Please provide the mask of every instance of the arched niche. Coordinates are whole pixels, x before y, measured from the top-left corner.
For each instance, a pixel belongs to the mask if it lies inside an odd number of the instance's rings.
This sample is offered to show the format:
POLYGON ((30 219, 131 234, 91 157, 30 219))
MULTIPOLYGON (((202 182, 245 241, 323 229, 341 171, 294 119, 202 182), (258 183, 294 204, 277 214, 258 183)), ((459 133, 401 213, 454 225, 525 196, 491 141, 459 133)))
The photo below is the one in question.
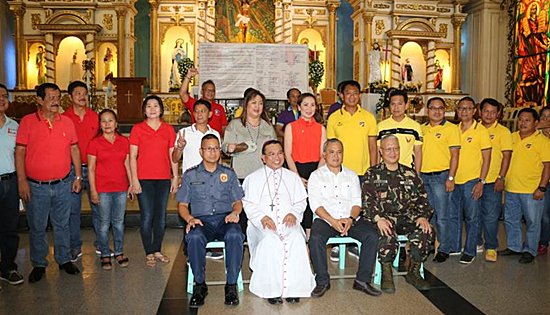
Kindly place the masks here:
POLYGON ((174 83, 179 80, 182 80, 177 70, 176 60, 179 58, 189 58, 194 61, 194 46, 189 32, 187 28, 180 26, 174 26, 167 29, 161 44, 160 83, 160 87, 161 91, 168 92, 170 89, 170 81, 174 83))
POLYGON ((100 86, 107 83, 105 79, 111 72, 113 77, 117 77, 117 66, 118 52, 116 47, 114 43, 106 42, 99 45, 98 52, 98 58, 96 63, 97 71, 96 75, 97 85, 100 86))
POLYGON ((55 59, 55 82, 62 90, 66 89, 69 83, 73 81, 80 80, 82 81, 83 72, 82 67, 82 61, 86 59, 84 44, 81 39, 75 36, 69 36, 64 38, 60 41, 55 59))
POLYGON ((326 60, 326 48, 321 34, 315 29, 310 28, 304 30, 299 33, 297 39, 296 44, 307 44, 309 52, 309 56, 310 60, 317 59, 323 63, 325 71, 325 74, 320 84, 317 88, 319 90, 325 87, 326 77, 326 71, 327 67, 326 60))
POLYGON ((450 92, 452 88, 451 83, 452 76, 451 69, 450 56, 448 50, 442 49, 437 49, 435 52, 435 56, 436 72, 438 63, 442 70, 442 90, 447 91, 445 92, 450 92))
POLYGON ((425 91, 426 85, 426 62, 423 51, 421 45, 414 41, 409 41, 402 45, 400 54, 401 58, 400 60, 402 80, 403 83, 410 83, 415 84, 422 83, 422 86, 419 92, 421 91, 425 91), (406 65, 410 65, 412 68, 412 79, 410 82, 406 82, 406 72, 405 68, 406 65))
POLYGON ((26 65, 27 78, 27 87, 32 88, 38 85, 46 82, 46 63, 45 44, 41 42, 29 43, 27 55, 28 57, 26 65))

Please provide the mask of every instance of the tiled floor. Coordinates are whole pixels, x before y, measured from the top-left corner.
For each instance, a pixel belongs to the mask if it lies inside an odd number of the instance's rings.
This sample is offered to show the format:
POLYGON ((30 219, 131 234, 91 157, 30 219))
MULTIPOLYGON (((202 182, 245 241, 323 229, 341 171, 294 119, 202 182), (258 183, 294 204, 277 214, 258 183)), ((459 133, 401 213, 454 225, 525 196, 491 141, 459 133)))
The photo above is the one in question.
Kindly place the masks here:
MULTIPOLYGON (((458 263, 458 256, 453 256, 444 264, 426 263, 426 269, 444 283, 445 290, 435 289, 424 295, 405 282, 404 277, 395 277, 397 290, 394 295, 384 294, 377 299, 351 289, 353 279, 331 280, 332 287, 323 298, 315 299, 302 299, 299 304, 274 306, 248 292, 248 285, 240 294, 241 304, 236 307, 228 307, 223 304, 223 286, 210 286, 205 306, 198 310, 200 314, 273 314, 473 314, 476 309, 487 314, 550 314, 550 261, 548 256, 538 257, 533 264, 520 265, 516 258, 499 257, 498 263, 486 263, 479 254, 473 264, 465 266, 458 263), (465 299, 464 303, 471 304, 468 308, 458 302, 457 297, 465 299)), ((130 259, 130 266, 125 269, 116 267, 110 271, 102 271, 92 245, 94 235, 91 229, 83 229, 84 253, 82 260, 77 263, 83 272, 79 275, 71 276, 59 271, 51 256, 45 279, 35 284, 29 284, 26 279, 31 268, 28 255, 28 234, 22 231, 19 253, 17 259, 20 271, 25 275, 25 284, 12 286, 4 282, 0 284, 3 288, 0 292, 0 314, 156 314, 185 314, 191 312, 187 307, 188 296, 185 291, 186 267, 185 256, 180 253, 182 230, 168 229, 165 237, 163 251, 173 260, 167 265, 158 265, 155 269, 146 267, 138 228, 127 228, 125 236, 125 251, 130 259)), ((224 280, 223 261, 207 261, 207 281, 224 280)), ((357 261, 348 256, 345 270, 341 273, 335 263, 329 263, 330 273, 334 275, 340 274, 353 275, 357 266, 357 261)), ((243 266, 243 277, 249 280, 248 255, 246 251, 243 266)), ((503 229, 501 225, 501 244, 504 244, 503 229)))

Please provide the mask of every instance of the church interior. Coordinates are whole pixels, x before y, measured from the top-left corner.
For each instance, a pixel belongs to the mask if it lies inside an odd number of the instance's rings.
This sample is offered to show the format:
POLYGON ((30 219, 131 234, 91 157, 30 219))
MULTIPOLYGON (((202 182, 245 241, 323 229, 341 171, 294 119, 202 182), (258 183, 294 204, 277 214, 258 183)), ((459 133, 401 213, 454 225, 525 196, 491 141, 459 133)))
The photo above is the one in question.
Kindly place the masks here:
MULTIPOLYGON (((502 124, 514 132, 519 109, 527 107, 541 108, 548 105, 550 76, 549 33, 550 0, 255 0, 251 1, 221 0, 9 0, 0 2, 0 79, 9 89, 11 105, 7 114, 18 120, 37 109, 35 87, 46 82, 56 83, 62 90, 62 106, 68 106, 67 85, 78 79, 89 87, 90 106, 97 112, 109 108, 118 112, 122 132, 127 135, 132 125, 142 119, 141 104, 143 97, 154 94, 162 98, 165 105, 165 120, 177 129, 189 123, 182 119, 185 108, 177 94, 189 67, 198 66, 199 76, 191 82, 190 91, 198 97, 201 83, 210 79, 216 82, 218 102, 224 106, 230 120, 241 103, 244 86, 268 87, 274 83, 291 84, 278 78, 294 66, 302 77, 296 81, 302 90, 314 93, 325 110, 338 99, 337 88, 339 82, 353 79, 361 84, 361 105, 381 121, 389 115, 382 97, 389 87, 404 89, 409 93, 408 115, 421 123, 426 121, 425 104, 430 97, 439 96, 445 100, 447 118, 454 119, 456 102, 467 95, 479 102, 482 98, 495 98, 504 105, 502 124), (271 56, 288 57, 281 71, 252 70, 253 81, 236 84, 234 72, 214 69, 242 63, 246 68, 252 64, 239 59, 241 52, 254 46, 253 52, 267 44, 271 56), (286 46, 304 53, 302 57, 289 60, 286 46), (225 57, 213 65, 216 54, 225 57)), ((211 283, 206 305, 198 310, 188 308, 189 295, 187 291, 188 265, 182 249, 182 230, 175 199, 170 196, 164 248, 173 261, 163 266, 152 269, 145 266, 139 235, 139 209, 137 201, 128 201, 125 239, 130 268, 102 271, 94 252, 90 207, 83 197, 82 228, 83 252, 81 277, 69 277, 54 269, 53 257, 46 282, 16 286, 1 285, 0 313, 7 314, 173 314, 222 312, 226 314, 326 314, 334 312, 356 314, 550 314, 550 257, 537 257, 535 265, 519 265, 515 259, 499 258, 498 263, 488 263, 480 259, 468 266, 460 265, 456 256, 444 264, 425 262, 425 273, 432 286, 430 291, 420 292, 406 282, 402 274, 396 276, 397 293, 374 298, 351 290, 358 261, 349 255, 342 270, 337 263, 329 263, 332 288, 323 298, 304 298, 300 304, 274 306, 248 292, 250 273, 246 252, 243 264, 244 291, 238 292, 242 303, 237 307, 223 306, 224 260, 207 260, 207 283, 211 283)), ((16 261, 24 275, 30 271, 28 236, 23 208, 21 215, 19 252, 16 261)), ((286 95, 274 89, 266 93, 270 119, 286 107, 286 95)), ((505 245, 504 224, 501 220, 498 240, 505 245)), ((279 86, 284 92, 292 86, 279 86)), ((233 71, 244 70, 235 65, 233 71)))

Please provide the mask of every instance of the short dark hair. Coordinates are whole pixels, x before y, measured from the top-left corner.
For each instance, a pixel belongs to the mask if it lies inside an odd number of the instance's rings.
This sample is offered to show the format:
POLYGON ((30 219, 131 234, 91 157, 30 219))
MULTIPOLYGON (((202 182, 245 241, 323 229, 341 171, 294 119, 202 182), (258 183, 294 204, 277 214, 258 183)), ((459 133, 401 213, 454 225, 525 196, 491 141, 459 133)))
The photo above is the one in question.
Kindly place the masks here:
POLYGON ((539 112, 539 116, 543 116, 542 115, 543 112, 549 110, 550 112, 550 106, 546 106, 542 108, 541 108, 539 112))
POLYGON ((158 96, 156 95, 149 95, 143 100, 142 105, 142 113, 144 118, 147 118, 146 114, 146 110, 147 102, 152 99, 157 101, 161 110, 160 117, 162 117, 164 113, 164 107, 162 99, 158 96))
POLYGON ((301 104, 306 97, 310 97, 314 99, 316 107, 317 107, 317 100, 315 96, 311 93, 307 92, 306 93, 302 93, 299 98, 297 104, 301 106, 301 104))
POLYGON ((464 96, 466 97, 462 97, 457 103, 457 105, 464 101, 466 101, 471 102, 475 107, 476 103, 475 101, 472 97, 468 96, 464 96))
POLYGON ((69 95, 73 95, 72 94, 75 88, 79 87, 83 87, 84 88, 88 91, 88 87, 87 86, 84 82, 80 81, 72 81, 68 86, 67 90, 69 95))
POLYGON ((284 147, 282 143, 278 140, 273 139, 265 142, 262 147, 262 155, 265 155, 266 151, 266 147, 273 144, 279 144, 284 151, 284 147))
POLYGON ((203 105, 207 107, 210 112, 212 106, 210 102, 206 100, 202 99, 197 99, 193 106, 193 111, 197 105, 203 105))
POLYGON ((44 83, 38 86, 38 87, 36 90, 36 92, 37 96, 43 100, 46 94, 46 89, 51 89, 61 91, 59 87, 56 84, 47 82, 49 83, 44 83))
POLYGON ((248 94, 249 93, 254 90, 256 90, 255 88, 251 87, 250 87, 246 89, 243 94, 243 98, 247 96, 248 94))
POLYGON ((360 82, 358 82, 354 80, 347 80, 342 83, 341 93, 343 93, 346 88, 346 87, 350 86, 354 86, 355 87, 360 91, 361 91, 361 87, 359 83, 360 82))
POLYGON ((392 90, 389 94, 389 99, 391 104, 391 98, 395 96, 401 96, 405 99, 404 100, 405 105, 408 101, 408 95, 406 91, 401 89, 394 89, 396 90, 392 90))
POLYGON ((8 89, 4 84, 0 83, 0 89, 4 89, 8 94, 9 96, 9 90, 8 89))
POLYGON ((442 97, 436 96, 437 97, 433 97, 429 99, 428 99, 426 107, 429 108, 432 102, 436 101, 440 101, 441 102, 446 106, 446 103, 442 97))
POLYGON ((297 92, 301 94, 301 91, 297 88, 293 88, 295 87, 291 88, 286 92, 286 95, 287 99, 290 98, 290 93, 294 90, 299 91, 297 92))
POLYGON ((201 85, 201 90, 204 89, 207 84, 212 84, 214 87, 215 89, 215 85, 213 81, 211 80, 206 80, 208 81, 204 81, 201 85))
POLYGON ((522 108, 518 113, 517 117, 519 118, 519 116, 523 113, 530 113, 533 117, 535 121, 539 121, 540 119, 538 112, 533 108, 522 108))
POLYGON ((201 147, 203 143, 203 142, 208 140, 215 139, 220 143, 220 140, 216 135, 212 134, 207 134, 201 138, 201 147))
POLYGON ((337 92, 342 93, 343 93, 344 87, 343 89, 344 85, 349 81, 347 80, 343 80, 345 81, 341 81, 338 85, 337 88, 337 92))
MULTIPOLYGON (((105 109, 104 109, 98 114, 99 126, 98 131, 96 135, 96 137, 103 135, 103 132, 101 128, 101 116, 106 113, 109 113, 113 115, 115 119, 115 122, 119 123, 118 122, 117 114, 111 109, 107 108, 105 109)), ((115 130, 115 132, 119 135, 121 135, 118 126, 117 127, 115 130)))
POLYGON ((497 111, 500 112, 502 111, 503 105, 495 99, 491 98, 484 98, 480 103, 479 108, 480 112, 485 106, 486 105, 490 105, 496 107, 497 107, 497 111))

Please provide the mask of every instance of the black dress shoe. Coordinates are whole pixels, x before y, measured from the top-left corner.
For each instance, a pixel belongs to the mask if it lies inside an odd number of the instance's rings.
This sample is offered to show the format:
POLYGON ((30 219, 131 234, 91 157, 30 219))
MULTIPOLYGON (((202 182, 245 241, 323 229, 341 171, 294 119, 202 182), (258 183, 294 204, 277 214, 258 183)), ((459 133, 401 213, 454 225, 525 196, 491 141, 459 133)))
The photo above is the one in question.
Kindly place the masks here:
POLYGON ((520 256, 519 263, 525 264, 530 263, 532 263, 534 260, 535 258, 536 257, 527 252, 523 252, 521 258, 520 256))
POLYGON ((195 285, 193 289, 193 294, 191 298, 189 306, 192 308, 198 308, 198 307, 203 305, 206 297, 208 294, 208 289, 206 283, 202 283, 200 284, 195 284, 195 285))
POLYGON ((316 285, 316 286, 312 292, 311 295, 313 297, 322 297, 330 288, 330 283, 323 285, 316 285))
POLYGON ((34 267, 28 277, 29 283, 34 283, 40 281, 45 274, 45 267, 34 267))
POLYGON ((239 304, 239 300, 237 291, 237 287, 236 283, 231 285, 225 285, 225 305, 237 305, 239 304))
POLYGON ((433 260, 435 262, 441 263, 444 262, 449 258, 449 254, 441 252, 438 252, 435 256, 433 260))
POLYGON ((294 303, 298 303, 300 302, 300 298, 294 298, 290 297, 285 299, 287 303, 294 304, 294 303))
POLYGON ((372 296, 379 296, 383 293, 381 291, 371 286, 370 283, 365 283, 365 285, 363 285, 359 283, 356 281, 354 281, 353 288, 354 289, 365 293, 372 296))
POLYGON ((62 270, 64 270, 67 274, 71 274, 72 275, 80 273, 80 270, 72 262, 68 262, 61 265, 59 265, 59 269, 62 270))
POLYGON ((269 303, 273 305, 282 304, 283 302, 282 298, 280 297, 276 297, 278 298, 269 298, 267 299, 269 303))
POLYGON ((523 254, 521 252, 517 252, 512 250, 508 248, 505 248, 507 249, 498 252, 498 255, 505 256, 518 256, 523 254))

